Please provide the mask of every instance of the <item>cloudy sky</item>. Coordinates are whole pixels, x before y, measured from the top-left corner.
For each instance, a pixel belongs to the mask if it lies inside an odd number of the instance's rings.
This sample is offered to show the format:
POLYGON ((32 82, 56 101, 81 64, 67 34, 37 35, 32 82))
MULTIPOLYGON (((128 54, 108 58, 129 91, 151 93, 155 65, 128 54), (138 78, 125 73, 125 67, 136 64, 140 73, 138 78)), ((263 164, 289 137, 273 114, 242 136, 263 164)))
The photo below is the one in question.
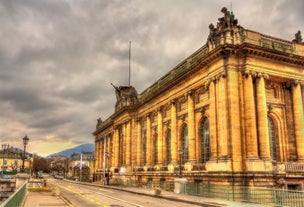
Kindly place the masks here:
POLYGON ((120 86, 128 84, 128 59, 129 41, 132 40, 131 67, 131 83, 139 93, 149 86, 188 56, 205 44, 208 34, 208 25, 212 23, 216 24, 218 18, 222 16, 221 9, 224 5, 231 11, 231 5, 239 24, 245 28, 292 41, 296 32, 300 29, 304 34, 304 0, 155 0, 151 1, 145 0, 1 0, 0 5, 0 138, 2 144, 8 144, 22 148, 22 138, 27 134, 30 139, 28 150, 43 156, 85 143, 94 143, 93 133, 99 116, 103 121, 114 112, 115 96, 114 90, 110 83, 120 86))

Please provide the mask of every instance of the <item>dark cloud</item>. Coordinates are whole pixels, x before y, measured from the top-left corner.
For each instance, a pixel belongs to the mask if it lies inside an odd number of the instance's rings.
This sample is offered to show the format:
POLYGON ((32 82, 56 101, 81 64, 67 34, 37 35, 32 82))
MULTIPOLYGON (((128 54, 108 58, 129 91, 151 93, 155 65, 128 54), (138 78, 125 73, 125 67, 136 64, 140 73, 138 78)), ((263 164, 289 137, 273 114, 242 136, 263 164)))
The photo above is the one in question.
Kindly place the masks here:
MULTIPOLYGON (((20 147, 22 143, 21 139, 26 133, 30 138, 29 150, 45 155, 74 145, 88 142, 93 143, 95 139, 91 134, 95 127, 97 118, 100 117, 104 120, 114 112, 115 94, 111 82, 117 86, 128 84, 128 63, 129 41, 132 40, 131 69, 131 84, 135 86, 138 92, 141 92, 192 53, 206 43, 209 23, 216 23, 218 18, 222 16, 221 9, 224 5, 231 10, 231 0, 212 1, 208 0, 173 0, 163 1, 159 0, 151 1, 129 0, 104 1, 94 0, 87 1, 77 0, 73 1, 51 0, 12 0, 0 2, 0 108, 1 140, 20 147)), ((303 16, 302 8, 304 3, 300 0, 287 1, 265 0, 253 0, 243 1, 233 1, 233 10, 241 25, 247 28, 263 33, 291 40, 297 30, 304 30, 302 22, 303 16)))

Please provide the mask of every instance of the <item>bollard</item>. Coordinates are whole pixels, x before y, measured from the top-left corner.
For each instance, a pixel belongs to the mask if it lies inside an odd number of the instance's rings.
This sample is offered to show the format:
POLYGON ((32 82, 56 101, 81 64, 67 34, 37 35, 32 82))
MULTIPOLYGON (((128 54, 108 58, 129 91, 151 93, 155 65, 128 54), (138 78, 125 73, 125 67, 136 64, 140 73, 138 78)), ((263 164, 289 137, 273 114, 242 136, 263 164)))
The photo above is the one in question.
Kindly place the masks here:
POLYGON ((154 195, 160 195, 161 193, 161 189, 159 188, 155 188, 154 191, 154 195))
POLYGON ((60 191, 58 187, 54 187, 53 190, 52 195, 55 196, 59 196, 60 195, 60 191))

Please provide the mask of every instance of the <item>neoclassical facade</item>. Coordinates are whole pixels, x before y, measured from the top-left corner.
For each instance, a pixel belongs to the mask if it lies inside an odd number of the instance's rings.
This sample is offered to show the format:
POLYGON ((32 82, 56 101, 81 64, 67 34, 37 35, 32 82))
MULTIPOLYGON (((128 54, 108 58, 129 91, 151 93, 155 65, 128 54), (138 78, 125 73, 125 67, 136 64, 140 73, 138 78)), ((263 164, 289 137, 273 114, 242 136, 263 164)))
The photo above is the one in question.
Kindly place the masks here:
POLYGON ((95 137, 96 174, 102 175, 106 169, 111 169, 117 178, 136 180, 140 182, 162 181, 173 181, 179 174, 179 166, 182 165, 182 175, 190 182, 230 185, 279 186, 301 189, 304 182, 304 116, 303 112, 304 94, 304 45, 299 31, 293 41, 284 40, 245 29, 239 25, 233 14, 223 7, 224 17, 218 19, 217 25, 209 25, 210 34, 205 45, 204 45, 139 95, 133 86, 114 86, 117 100, 114 113, 104 121, 98 120, 96 130, 92 133, 95 137))

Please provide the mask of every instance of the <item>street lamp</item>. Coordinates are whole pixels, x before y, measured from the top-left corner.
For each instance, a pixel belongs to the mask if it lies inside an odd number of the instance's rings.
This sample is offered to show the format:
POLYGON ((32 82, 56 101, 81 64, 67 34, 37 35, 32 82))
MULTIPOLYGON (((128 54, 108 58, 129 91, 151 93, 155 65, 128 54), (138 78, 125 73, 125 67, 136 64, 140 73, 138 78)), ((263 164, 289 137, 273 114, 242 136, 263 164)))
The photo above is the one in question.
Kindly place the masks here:
POLYGON ((5 159, 4 161, 5 150, 9 148, 9 144, 2 144, 2 155, 3 159, 2 164, 2 176, 4 173, 4 163, 5 159))
POLYGON ((27 134, 23 139, 24 150, 22 160, 22 167, 21 172, 24 172, 24 164, 25 156, 26 146, 29 140, 29 137, 28 139, 27 134))
POLYGON ((106 177, 107 185, 109 185, 110 174, 109 167, 109 161, 111 157, 111 154, 107 152, 105 152, 105 155, 107 159, 107 171, 106 175, 108 175, 106 177))
POLYGON ((183 150, 181 147, 178 151, 180 159, 179 174, 179 178, 180 178, 184 177, 182 175, 182 160, 183 150))

